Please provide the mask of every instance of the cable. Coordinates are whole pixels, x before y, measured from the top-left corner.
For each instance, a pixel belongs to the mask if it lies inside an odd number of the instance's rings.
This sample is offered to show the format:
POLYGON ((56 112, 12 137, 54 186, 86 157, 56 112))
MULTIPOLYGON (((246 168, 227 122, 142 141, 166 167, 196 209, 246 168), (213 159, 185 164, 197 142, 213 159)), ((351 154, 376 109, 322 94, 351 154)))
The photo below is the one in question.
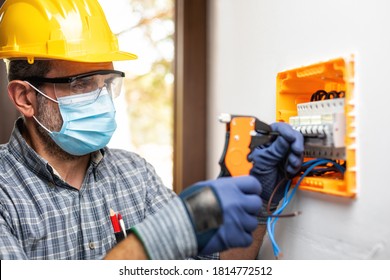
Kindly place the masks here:
POLYGON ((285 195, 282 204, 276 211, 271 214, 276 217, 268 217, 267 222, 267 229, 268 235, 272 244, 274 255, 277 260, 280 255, 280 249, 274 237, 275 225, 279 218, 278 214, 279 216, 288 205, 290 203, 303 179, 310 174, 314 168, 322 165, 331 163, 339 172, 343 173, 345 172, 345 168, 336 162, 328 159, 315 159, 303 163, 302 170, 306 169, 305 170, 298 180, 291 192, 289 193, 292 180, 288 180, 285 187, 285 195))
POLYGON ((340 92, 334 91, 327 92, 324 90, 319 90, 317 91, 311 95, 311 97, 310 102, 317 101, 332 99, 337 98, 341 98, 345 97, 345 91, 338 91, 340 92))

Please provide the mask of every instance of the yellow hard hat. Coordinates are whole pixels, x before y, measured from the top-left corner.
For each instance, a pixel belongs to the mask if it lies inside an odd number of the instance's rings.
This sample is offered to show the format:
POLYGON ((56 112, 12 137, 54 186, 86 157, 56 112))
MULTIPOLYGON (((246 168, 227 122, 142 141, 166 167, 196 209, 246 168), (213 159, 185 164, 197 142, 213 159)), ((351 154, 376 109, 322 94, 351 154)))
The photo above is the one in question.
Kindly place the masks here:
POLYGON ((117 38, 111 31, 104 14, 97 0, 6 0, 0 10, 0 58, 26 58, 31 64, 36 59, 54 59, 84 62, 105 62, 136 59, 136 54, 119 51, 117 38))

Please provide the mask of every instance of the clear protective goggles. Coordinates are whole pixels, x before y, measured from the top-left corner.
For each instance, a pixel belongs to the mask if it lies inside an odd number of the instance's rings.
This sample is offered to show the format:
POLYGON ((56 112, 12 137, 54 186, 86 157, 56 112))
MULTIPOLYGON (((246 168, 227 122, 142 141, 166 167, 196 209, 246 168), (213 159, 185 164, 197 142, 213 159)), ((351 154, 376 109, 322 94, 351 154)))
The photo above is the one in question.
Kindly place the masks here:
POLYGON ((80 97, 78 99, 82 100, 83 95, 88 95, 88 99, 94 102, 99 96, 103 88, 106 88, 108 93, 114 98, 118 97, 121 93, 122 83, 125 76, 123 72, 115 70, 99 70, 72 76, 55 78, 41 77, 29 77, 24 80, 30 83, 50 83, 54 85, 54 89, 57 100, 62 99, 69 99, 75 97, 80 97))

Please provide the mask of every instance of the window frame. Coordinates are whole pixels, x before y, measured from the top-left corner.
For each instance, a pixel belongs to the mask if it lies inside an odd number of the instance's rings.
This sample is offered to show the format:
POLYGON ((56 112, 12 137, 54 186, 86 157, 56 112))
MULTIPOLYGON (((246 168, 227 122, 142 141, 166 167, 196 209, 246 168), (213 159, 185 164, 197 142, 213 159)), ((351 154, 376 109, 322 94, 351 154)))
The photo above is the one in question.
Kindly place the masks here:
POLYGON ((174 156, 173 166, 174 170, 173 179, 173 188, 176 193, 180 193, 183 189, 196 182, 206 179, 206 152, 207 88, 207 0, 175 0, 175 71, 174 118, 174 156))

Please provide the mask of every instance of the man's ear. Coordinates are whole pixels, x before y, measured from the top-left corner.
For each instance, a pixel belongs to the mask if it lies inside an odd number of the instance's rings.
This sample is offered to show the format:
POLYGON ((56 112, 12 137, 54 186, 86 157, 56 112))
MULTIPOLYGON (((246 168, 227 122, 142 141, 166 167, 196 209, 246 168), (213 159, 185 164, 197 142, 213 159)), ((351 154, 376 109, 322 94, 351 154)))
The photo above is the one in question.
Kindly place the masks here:
POLYGON ((17 109, 26 117, 31 117, 35 114, 36 106, 36 95, 34 90, 25 82, 18 80, 13 80, 8 85, 8 93, 9 97, 14 104, 17 109))

